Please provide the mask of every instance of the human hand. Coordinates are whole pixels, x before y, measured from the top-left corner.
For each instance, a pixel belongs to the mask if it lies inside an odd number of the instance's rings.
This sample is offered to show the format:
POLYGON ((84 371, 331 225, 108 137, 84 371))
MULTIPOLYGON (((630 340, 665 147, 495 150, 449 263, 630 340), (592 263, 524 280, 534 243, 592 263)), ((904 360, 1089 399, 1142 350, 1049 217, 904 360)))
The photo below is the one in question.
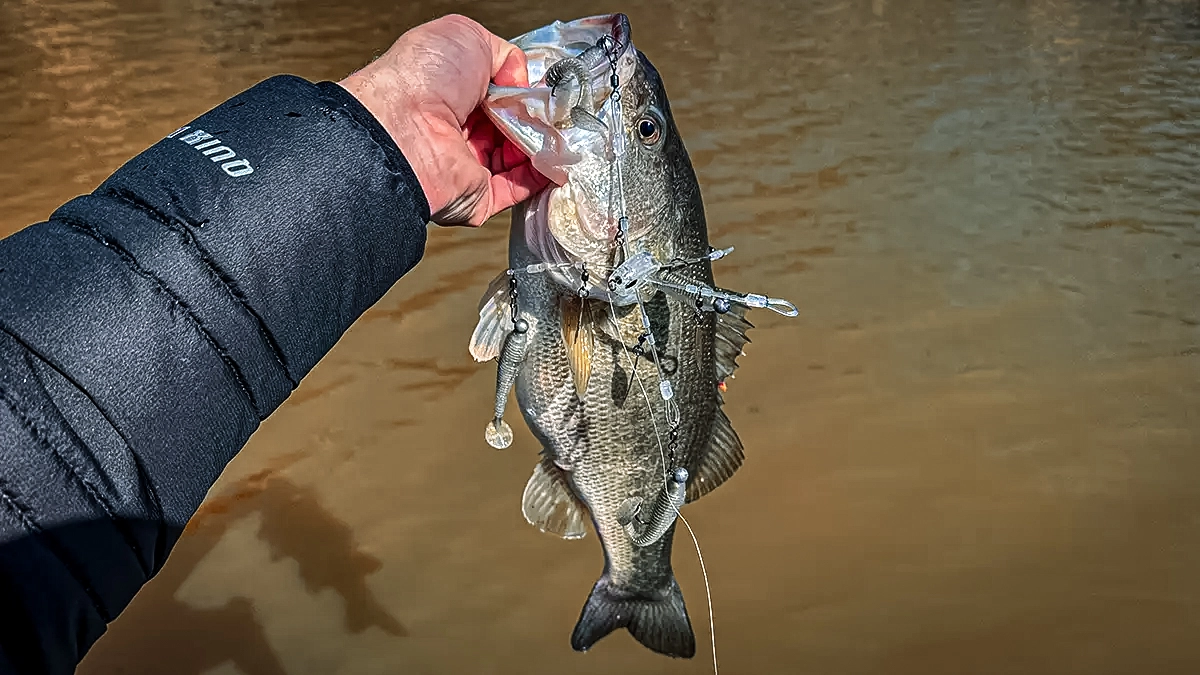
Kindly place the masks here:
POLYGON ((380 121, 412 166, 429 202, 433 222, 443 225, 481 225, 490 217, 526 199, 550 182, 530 165, 528 158, 499 132, 479 107, 491 82, 501 86, 528 87, 525 55, 522 51, 465 16, 449 15, 416 27, 403 34, 382 57, 339 82, 380 121))

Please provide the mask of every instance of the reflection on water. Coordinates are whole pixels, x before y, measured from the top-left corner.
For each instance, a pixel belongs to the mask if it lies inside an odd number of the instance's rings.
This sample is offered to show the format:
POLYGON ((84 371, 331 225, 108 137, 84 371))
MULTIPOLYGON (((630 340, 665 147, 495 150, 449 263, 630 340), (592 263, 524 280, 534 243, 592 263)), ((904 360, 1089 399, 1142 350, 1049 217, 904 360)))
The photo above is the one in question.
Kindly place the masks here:
MULTIPOLYGON (((637 43, 661 70, 703 187, 714 245, 738 247, 715 271, 722 286, 787 296, 803 309, 797 320, 761 315, 726 406, 747 447, 748 463, 726 486, 688 509, 709 563, 723 669, 731 673, 1192 673, 1200 669, 1200 458, 1200 226, 1200 12, 1194 3, 1061 0, 637 1, 624 6, 526 0, 329 3, 231 0, 0 0, 1 234, 13 231, 92 187, 125 159, 227 96, 279 71, 335 79, 371 58, 405 28, 436 15, 461 10, 508 36, 557 19, 618 10, 631 14, 637 43)), ((705 661, 675 662, 649 654, 622 633, 581 656, 570 651, 567 638, 601 562, 597 543, 555 541, 524 524, 518 502, 538 447, 520 424, 513 449, 497 454, 482 442, 495 368, 474 365, 466 351, 479 293, 503 264, 506 233, 502 218, 481 231, 434 231, 425 261, 360 321, 233 463, 166 566, 88 657, 83 673, 704 673, 705 661)), ((697 626, 704 626, 703 584, 694 557, 681 542, 674 559, 697 626)))

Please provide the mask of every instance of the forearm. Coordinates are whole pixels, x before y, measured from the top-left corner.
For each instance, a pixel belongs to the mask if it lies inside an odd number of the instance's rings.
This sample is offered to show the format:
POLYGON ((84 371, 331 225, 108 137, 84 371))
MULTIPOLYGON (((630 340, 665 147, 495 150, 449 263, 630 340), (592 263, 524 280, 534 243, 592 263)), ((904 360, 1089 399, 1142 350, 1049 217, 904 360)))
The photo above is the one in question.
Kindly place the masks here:
POLYGON ((354 321, 421 257, 429 206, 411 170, 384 130, 352 97, 332 83, 316 86, 295 78, 275 78, 221 105, 126 164, 92 194, 73 200, 44 222, 0 242, 0 602, 6 621, 30 627, 27 636, 0 630, 10 660, 34 660, 46 672, 68 672, 139 588, 159 569, 179 533, 229 459, 354 321))

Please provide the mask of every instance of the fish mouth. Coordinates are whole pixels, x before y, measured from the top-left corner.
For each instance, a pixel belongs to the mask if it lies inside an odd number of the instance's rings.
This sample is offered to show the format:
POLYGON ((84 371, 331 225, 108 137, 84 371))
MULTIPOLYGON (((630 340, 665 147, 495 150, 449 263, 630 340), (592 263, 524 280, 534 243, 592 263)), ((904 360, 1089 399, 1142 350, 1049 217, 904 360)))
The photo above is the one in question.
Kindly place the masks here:
MULTIPOLYGON (((577 57, 606 37, 614 41, 618 49, 617 58, 630 46, 631 29, 628 17, 621 13, 588 17, 565 23, 558 21, 514 39, 512 43, 526 53, 528 64, 529 83, 542 83, 550 66, 563 59, 577 57)), ((608 68, 608 62, 600 61, 589 65, 593 79, 602 78, 608 68)))
MULTIPOLYGON (((556 22, 510 40, 526 54, 529 88, 490 86, 483 104, 485 113, 502 133, 529 157, 534 168, 560 186, 568 182, 570 170, 587 156, 604 155, 608 152, 608 133, 578 126, 562 128, 561 121, 567 116, 547 79, 547 74, 554 65, 565 59, 577 59, 606 39, 612 49, 609 53, 616 61, 620 82, 628 81, 637 66, 636 51, 632 45, 629 18, 622 13, 588 17, 568 22, 556 22)), ((587 78, 592 100, 584 102, 602 117, 608 109, 603 104, 612 94, 610 78, 611 62, 606 58, 588 58, 580 61, 587 78)))
POLYGON ((614 119, 613 106, 605 104, 613 97, 612 72, 614 62, 619 83, 630 82, 639 67, 638 54, 631 41, 630 21, 626 15, 617 13, 551 24, 511 40, 526 56, 530 87, 490 87, 483 105, 486 114, 501 132, 530 158, 531 165, 554 183, 535 199, 530 212, 536 216, 527 225, 527 232, 542 230, 536 237, 541 249, 567 256, 574 262, 582 261, 594 268, 610 265, 617 234, 617 219, 606 196, 611 194, 610 167, 615 158, 612 149, 615 134, 624 134, 623 120, 614 119), (547 235, 557 240, 557 248, 546 244, 547 235))

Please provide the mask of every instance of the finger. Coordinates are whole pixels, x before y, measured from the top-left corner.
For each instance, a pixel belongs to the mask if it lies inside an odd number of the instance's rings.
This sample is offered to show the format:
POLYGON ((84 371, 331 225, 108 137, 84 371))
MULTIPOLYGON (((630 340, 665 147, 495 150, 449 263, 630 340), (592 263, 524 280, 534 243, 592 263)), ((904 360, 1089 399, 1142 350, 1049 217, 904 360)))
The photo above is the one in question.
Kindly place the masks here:
POLYGON ((479 163, 485 166, 489 166, 497 145, 496 132, 493 124, 482 113, 479 108, 469 117, 463 130, 464 141, 474 154, 479 163))
POLYGON ((498 154, 497 147, 503 139, 490 121, 486 119, 471 128, 465 142, 475 155, 479 163, 493 172, 501 170, 496 159, 498 154))
POLYGON ((501 170, 509 170, 524 162, 528 162, 529 158, 517 145, 505 138, 497 154, 500 156, 500 162, 501 170))
POLYGON ((480 118, 482 115, 482 111, 481 107, 476 107, 465 119, 462 126, 462 137, 469 142, 471 138, 478 134, 477 129, 480 123, 480 118))
POLYGON ((475 139, 468 139, 467 145, 473 154, 476 162, 490 171, 493 171, 492 164, 492 157, 494 154, 493 148, 489 147, 488 143, 479 141, 475 139))
POLYGON ((548 185, 550 181, 527 162, 508 171, 492 176, 490 180, 490 186, 492 197, 490 205, 491 211, 484 220, 527 199, 548 185))
POLYGON ((523 87, 529 87, 526 56, 523 51, 511 43, 489 32, 485 32, 492 52, 491 80, 498 86, 523 87))

